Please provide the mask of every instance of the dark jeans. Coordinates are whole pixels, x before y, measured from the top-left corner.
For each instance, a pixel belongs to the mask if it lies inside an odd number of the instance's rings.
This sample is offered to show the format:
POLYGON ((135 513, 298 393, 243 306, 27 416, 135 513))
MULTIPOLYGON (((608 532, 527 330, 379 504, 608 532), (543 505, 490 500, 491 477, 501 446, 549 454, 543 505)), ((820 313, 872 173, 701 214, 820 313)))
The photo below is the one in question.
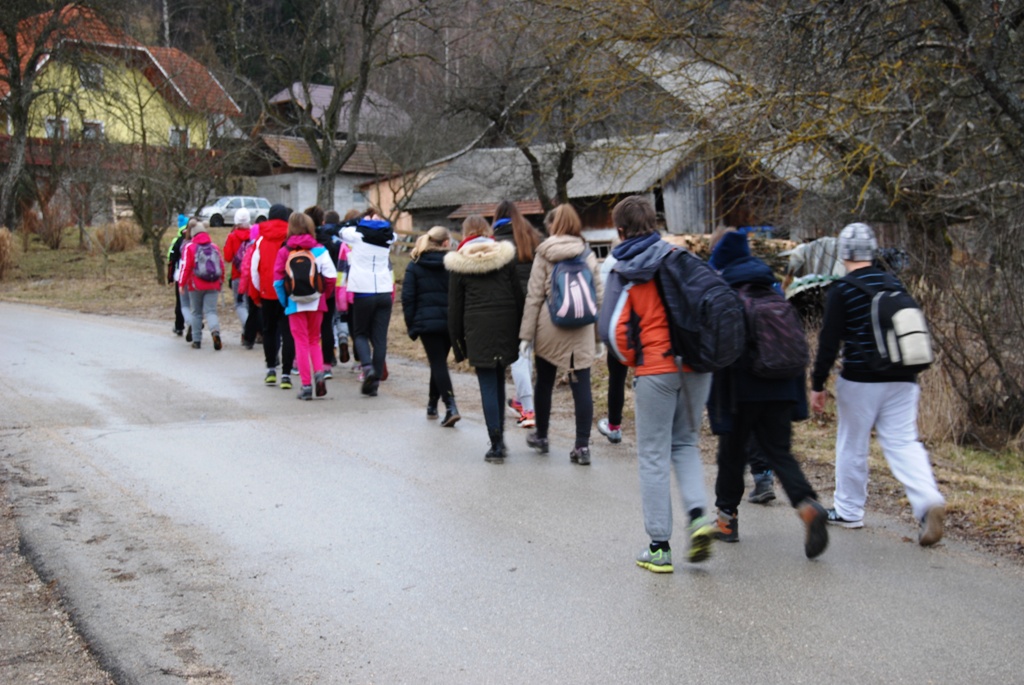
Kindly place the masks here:
POLYGON ((387 348, 387 336, 393 305, 391 292, 371 295, 356 296, 351 306, 352 312, 352 328, 351 333, 359 362, 365 366, 371 364, 378 379, 382 378, 387 348))
POLYGON ((185 329, 185 320, 182 309, 181 297, 179 289, 176 284, 174 287, 175 293, 175 322, 174 326, 175 330, 182 331, 185 329))
POLYGON ((289 375, 294 365, 295 355, 295 348, 289 325, 283 307, 278 300, 262 299, 263 344, 267 369, 276 368, 279 348, 282 353, 282 375, 289 375))
POLYGON ((248 315, 245 323, 243 327, 243 337, 249 343, 255 343, 257 333, 262 332, 262 308, 256 305, 252 298, 245 294, 246 301, 248 306, 248 315))
POLYGON ((817 499, 816 495, 791 451, 791 432, 792 404, 785 401, 741 402, 738 411, 733 417, 733 431, 719 436, 718 455, 718 472, 715 489, 717 508, 737 512, 744 490, 744 475, 751 435, 755 436, 769 466, 776 473, 793 507, 808 498, 817 499))
POLYGON ((500 365, 494 368, 484 368, 476 367, 475 370, 480 388, 483 411, 488 431, 503 430, 505 413, 504 409, 506 400, 505 383, 505 367, 500 365))
POLYGON ((608 423, 614 426, 621 425, 623 409, 625 400, 625 385, 627 378, 628 368, 619 361, 609 349, 607 356, 607 362, 609 374, 608 381, 608 423))
MULTIPOLYGON (((589 446, 593 416, 593 404, 591 390, 591 376, 589 368, 570 372, 570 383, 574 404, 576 427, 575 447, 589 446)), ((540 437, 548 437, 553 391, 557 375, 557 367, 541 357, 535 357, 536 381, 534 397, 537 434, 540 437)))
POLYGON ((420 339, 426 353, 430 369, 430 376, 428 401, 431 406, 436 406, 439 399, 443 399, 446 407, 453 396, 453 389, 448 367, 448 357, 451 347, 449 335, 445 332, 420 334, 420 339))
POLYGON ((321 342, 324 365, 334 366, 337 362, 335 355, 335 348, 336 340, 334 334, 333 320, 336 309, 336 304, 333 296, 326 299, 327 310, 323 315, 321 327, 321 342))

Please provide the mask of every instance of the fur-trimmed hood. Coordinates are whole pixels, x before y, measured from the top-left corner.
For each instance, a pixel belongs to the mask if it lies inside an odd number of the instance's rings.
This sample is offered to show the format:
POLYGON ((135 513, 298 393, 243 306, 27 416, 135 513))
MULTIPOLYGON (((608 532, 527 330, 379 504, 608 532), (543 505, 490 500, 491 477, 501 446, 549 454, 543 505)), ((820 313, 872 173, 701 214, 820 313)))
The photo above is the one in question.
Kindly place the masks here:
POLYGON ((483 274, 498 270, 513 261, 516 256, 516 249, 512 243, 489 240, 468 242, 457 251, 446 254, 444 259, 445 267, 450 271, 462 274, 483 274))

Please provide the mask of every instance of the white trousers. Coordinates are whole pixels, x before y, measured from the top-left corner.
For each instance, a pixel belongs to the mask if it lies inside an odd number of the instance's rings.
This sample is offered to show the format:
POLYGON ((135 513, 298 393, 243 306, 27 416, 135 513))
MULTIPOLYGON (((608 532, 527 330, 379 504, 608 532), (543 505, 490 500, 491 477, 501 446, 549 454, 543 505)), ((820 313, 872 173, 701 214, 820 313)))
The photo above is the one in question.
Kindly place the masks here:
POLYGON ((868 383, 853 382, 839 377, 836 382, 838 421, 836 444, 836 485, 834 505, 839 516, 848 520, 863 520, 869 475, 868 460, 871 432, 873 427, 893 476, 904 486, 915 518, 921 519, 930 508, 945 502, 937 487, 927 451, 918 439, 917 416, 920 388, 916 383, 902 382, 868 383))

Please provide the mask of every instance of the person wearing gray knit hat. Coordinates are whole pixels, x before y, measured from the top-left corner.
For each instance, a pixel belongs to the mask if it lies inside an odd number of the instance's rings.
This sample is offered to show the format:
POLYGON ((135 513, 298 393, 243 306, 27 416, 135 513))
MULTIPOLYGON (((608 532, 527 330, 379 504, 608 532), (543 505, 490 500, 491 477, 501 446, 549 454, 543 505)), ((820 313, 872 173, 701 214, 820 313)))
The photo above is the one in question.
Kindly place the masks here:
POLYGON ((918 544, 927 547, 940 542, 944 533, 945 500, 938 488, 928 453, 918 436, 917 421, 920 392, 917 382, 917 372, 913 367, 875 368, 867 352, 875 347, 872 319, 878 296, 906 290, 901 281, 872 263, 878 247, 872 228, 862 223, 853 223, 843 228, 838 239, 839 256, 847 270, 847 275, 829 286, 811 377, 810 409, 817 414, 824 411, 827 398, 825 387, 840 351, 842 355, 841 372, 834 381, 837 416, 835 486, 832 508, 827 510, 828 523, 852 530, 863 527, 869 480, 869 445, 874 431, 892 473, 904 486, 912 511, 919 524, 918 544))
POLYGON ((878 249, 878 244, 874 232, 867 224, 858 222, 845 226, 839 234, 838 243, 839 260, 854 262, 872 262, 878 249))

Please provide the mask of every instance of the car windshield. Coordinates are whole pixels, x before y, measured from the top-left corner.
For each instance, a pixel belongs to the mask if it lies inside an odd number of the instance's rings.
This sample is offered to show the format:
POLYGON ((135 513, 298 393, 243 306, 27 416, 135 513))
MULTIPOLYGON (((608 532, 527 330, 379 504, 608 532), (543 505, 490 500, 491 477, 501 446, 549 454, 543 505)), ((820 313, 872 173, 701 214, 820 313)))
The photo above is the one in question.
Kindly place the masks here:
POLYGON ((227 197, 221 197, 211 204, 211 206, 218 207, 224 207, 227 205, 231 198, 227 197))

